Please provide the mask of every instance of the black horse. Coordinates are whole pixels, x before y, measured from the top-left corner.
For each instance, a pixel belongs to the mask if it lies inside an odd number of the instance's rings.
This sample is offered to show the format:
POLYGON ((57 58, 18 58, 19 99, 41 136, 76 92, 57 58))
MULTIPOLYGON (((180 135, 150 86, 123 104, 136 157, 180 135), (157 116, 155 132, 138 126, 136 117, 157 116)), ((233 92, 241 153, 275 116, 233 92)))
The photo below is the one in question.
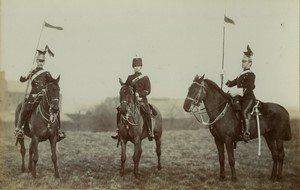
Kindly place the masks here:
MULTIPOLYGON (((142 140, 148 136, 148 131, 147 126, 145 126, 144 118, 142 114, 142 107, 138 101, 134 93, 132 86, 126 85, 120 80, 121 87, 120 92, 120 113, 117 119, 119 120, 118 124, 119 134, 119 138, 118 140, 121 144, 121 164, 120 175, 122 176, 124 173, 124 166, 126 159, 126 145, 129 140, 134 144, 134 153, 133 157, 134 165, 134 174, 137 179, 139 176, 139 163, 142 152, 142 145, 141 147, 142 140)), ((162 117, 160 113, 157 108, 154 108, 157 116, 152 116, 153 133, 155 137, 157 158, 158 158, 158 170, 162 169, 161 168, 160 155, 161 157, 161 147, 162 125, 162 117)))
MULTIPOLYGON (((58 127, 59 123, 58 119, 59 109, 59 95, 60 89, 58 84, 60 77, 56 79, 52 79, 52 77, 47 78, 47 83, 42 99, 36 108, 35 108, 30 117, 25 123, 24 128, 24 132, 27 137, 31 138, 31 141, 29 151, 29 159, 28 168, 34 178, 36 177, 36 167, 38 160, 38 143, 44 141, 48 140, 50 141, 52 156, 52 161, 54 165, 55 177, 58 178, 59 174, 57 166, 56 145, 58 138, 58 127)), ((18 138, 17 143, 19 142, 21 146, 22 164, 22 172, 26 171, 25 170, 25 162, 24 164, 25 156, 25 151, 24 138, 18 138)), ((15 114, 15 125, 17 125, 18 121, 19 114, 23 103, 20 103, 17 108, 15 114)))
MULTIPOLYGON (((240 137, 241 131, 240 120, 238 119, 231 103, 229 95, 224 92, 212 81, 204 78, 204 74, 201 78, 197 75, 194 79, 193 82, 189 88, 183 107, 186 112, 192 111, 193 107, 198 106, 203 101, 208 115, 212 124, 210 127, 210 131, 214 138, 218 150, 220 167, 220 179, 225 179, 224 160, 225 160, 224 153, 224 144, 225 144, 231 169, 232 178, 233 182, 237 179, 235 170, 234 147, 234 143, 243 139, 240 137)), ((262 114, 262 118, 260 121, 260 132, 264 137, 271 152, 273 160, 273 167, 271 177, 272 180, 280 180, 282 177, 283 162, 285 154, 284 153, 284 140, 291 140, 291 131, 288 111, 279 105, 272 103, 261 103, 259 110, 262 114)), ((257 138, 258 134, 256 120, 252 115, 250 131, 250 139, 257 138)))

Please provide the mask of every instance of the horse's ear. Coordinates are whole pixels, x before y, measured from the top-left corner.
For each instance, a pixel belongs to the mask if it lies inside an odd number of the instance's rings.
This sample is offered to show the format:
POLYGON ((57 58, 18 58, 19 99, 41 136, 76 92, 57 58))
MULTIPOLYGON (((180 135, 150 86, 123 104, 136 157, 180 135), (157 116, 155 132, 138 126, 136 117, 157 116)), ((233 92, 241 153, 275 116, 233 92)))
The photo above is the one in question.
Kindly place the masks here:
POLYGON ((60 75, 59 75, 56 80, 57 84, 59 83, 60 79, 60 75))
POLYGON ((199 79, 199 75, 197 74, 194 79, 194 81, 198 80, 199 79))
POLYGON ((121 80, 123 79, 119 78, 119 82, 121 85, 122 87, 125 83, 121 80))
POLYGON ((204 73, 203 76, 198 80, 202 81, 204 79, 205 75, 204 73))

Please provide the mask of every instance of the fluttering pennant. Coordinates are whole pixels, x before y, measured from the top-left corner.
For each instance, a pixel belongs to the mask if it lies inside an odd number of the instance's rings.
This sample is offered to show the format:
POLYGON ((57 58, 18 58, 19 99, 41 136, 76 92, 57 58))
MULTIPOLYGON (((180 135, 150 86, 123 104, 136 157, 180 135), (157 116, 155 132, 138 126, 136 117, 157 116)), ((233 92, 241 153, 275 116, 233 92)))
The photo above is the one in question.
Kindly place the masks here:
POLYGON ((224 21, 227 23, 235 24, 235 22, 231 19, 225 16, 224 17, 224 21))
POLYGON ((44 26, 50 28, 56 29, 59 30, 63 30, 63 28, 58 26, 54 26, 46 22, 44 22, 44 26))

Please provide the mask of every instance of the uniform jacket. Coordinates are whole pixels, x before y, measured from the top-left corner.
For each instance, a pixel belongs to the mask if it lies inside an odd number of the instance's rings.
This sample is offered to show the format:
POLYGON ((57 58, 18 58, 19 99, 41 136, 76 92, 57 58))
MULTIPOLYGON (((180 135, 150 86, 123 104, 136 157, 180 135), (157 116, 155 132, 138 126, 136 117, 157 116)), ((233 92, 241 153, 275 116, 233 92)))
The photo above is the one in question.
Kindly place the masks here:
POLYGON ((30 94, 37 94, 43 90, 46 86, 46 76, 52 77, 51 76, 51 74, 47 71, 42 68, 41 68, 38 67, 33 70, 32 71, 25 79, 25 77, 21 77, 20 80, 22 82, 26 82, 31 76, 32 81, 31 82, 31 86, 32 86, 30 94))
POLYGON ((137 72, 132 75, 129 75, 125 83, 126 85, 130 85, 134 87, 135 92, 137 92, 141 98, 146 99, 146 96, 150 94, 151 92, 151 84, 148 76, 141 75, 143 74, 139 72, 137 72), (141 78, 137 80, 134 82, 135 79, 137 79, 137 77, 141 77, 141 78))
POLYGON ((253 91, 255 87, 255 75, 250 69, 246 69, 235 79, 231 81, 227 81, 226 85, 229 87, 232 87, 237 85, 238 88, 243 88, 243 100, 255 99, 255 96, 253 91))

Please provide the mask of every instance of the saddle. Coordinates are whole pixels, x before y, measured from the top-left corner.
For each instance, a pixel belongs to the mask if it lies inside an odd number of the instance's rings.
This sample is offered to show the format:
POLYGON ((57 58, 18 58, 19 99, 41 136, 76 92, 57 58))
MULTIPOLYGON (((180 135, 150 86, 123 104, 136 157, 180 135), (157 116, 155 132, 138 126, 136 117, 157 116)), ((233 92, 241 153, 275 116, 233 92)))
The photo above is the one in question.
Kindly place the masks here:
MULTIPOLYGON (((141 107, 142 114, 145 114, 146 112, 145 103, 141 101, 139 101, 140 109, 141 107)), ((152 106, 149 102, 150 112, 152 116, 156 116, 157 114, 157 112, 153 106, 152 106)))
MULTIPOLYGON (((241 103, 240 98, 242 97, 238 96, 232 97, 230 95, 230 103, 231 103, 238 119, 241 120, 240 112, 242 111, 241 107, 241 103)), ((261 120, 263 115, 262 115, 260 110, 263 105, 263 101, 262 103, 261 101, 256 99, 255 102, 254 106, 250 109, 252 110, 250 116, 251 114, 251 116, 250 120, 251 119, 257 115, 258 114, 261 120)))
POLYGON ((44 94, 42 93, 40 93, 35 96, 31 96, 33 97, 31 99, 30 97, 25 100, 25 103, 26 101, 28 105, 27 106, 27 110, 22 110, 26 112, 25 124, 26 122, 27 124, 28 120, 33 112, 37 107, 42 99, 42 98, 44 94))

